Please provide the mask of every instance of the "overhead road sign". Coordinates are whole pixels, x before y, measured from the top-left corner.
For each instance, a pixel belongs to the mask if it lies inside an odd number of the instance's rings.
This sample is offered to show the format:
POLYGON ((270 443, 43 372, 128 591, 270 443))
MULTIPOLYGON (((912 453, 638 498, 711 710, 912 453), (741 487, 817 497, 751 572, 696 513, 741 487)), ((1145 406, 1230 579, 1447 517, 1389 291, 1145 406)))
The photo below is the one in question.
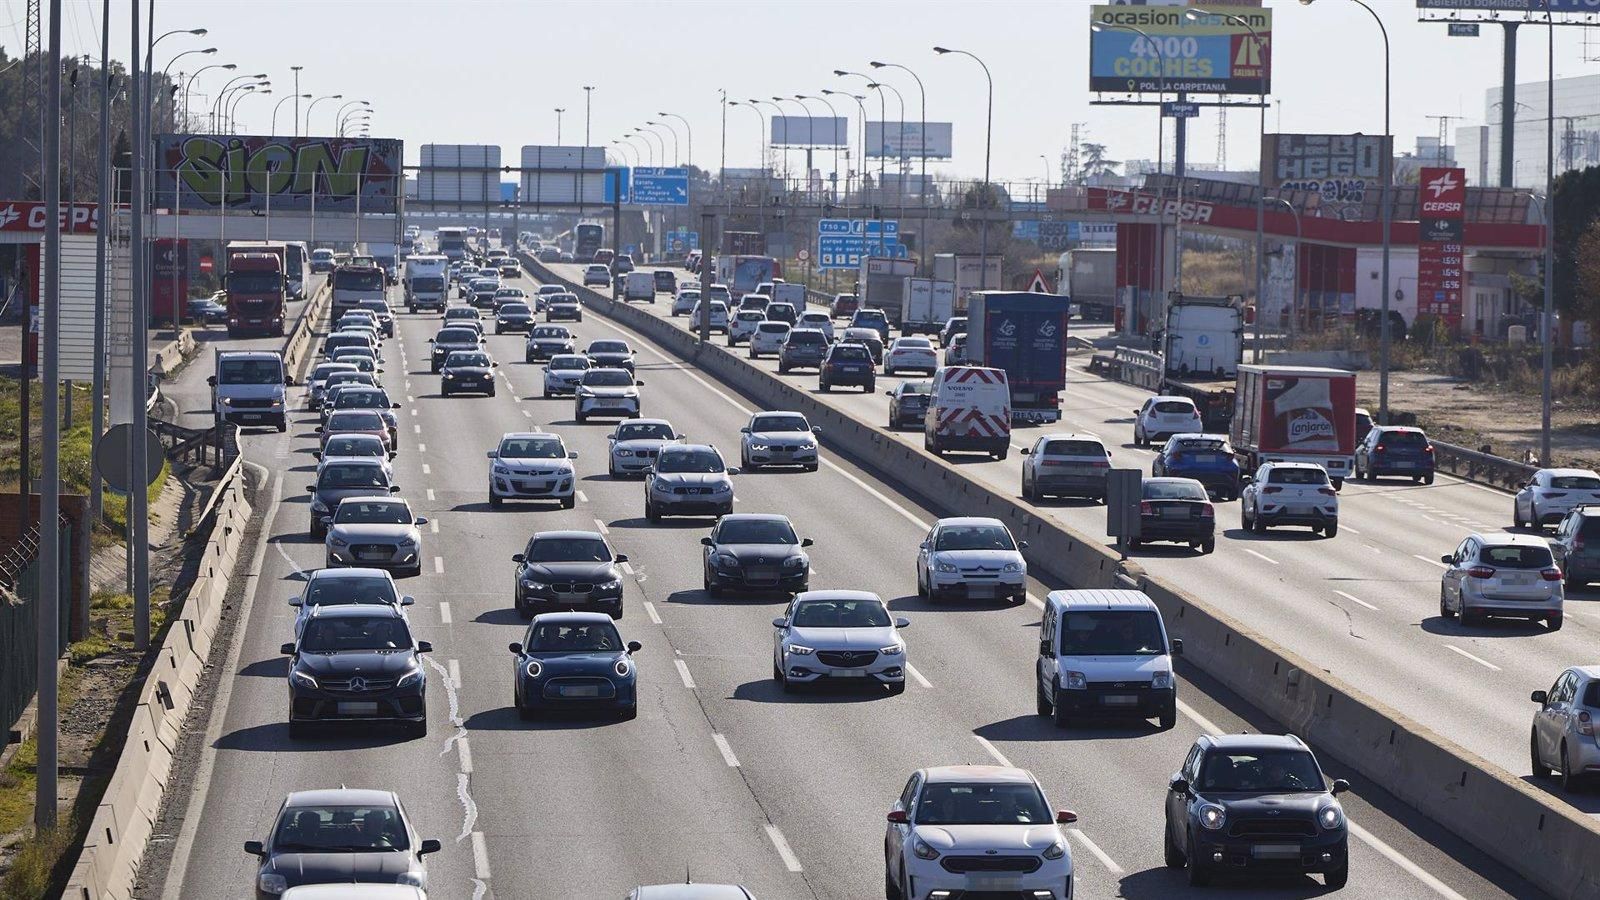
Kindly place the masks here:
POLYGON ((881 234, 891 237, 898 235, 898 220, 858 219, 819 219, 818 224, 818 235, 875 235, 881 234))
POLYGON ((687 206, 689 202, 688 169, 684 167, 635 167, 632 171, 632 182, 629 202, 636 205, 654 205, 687 206))
POLYGON ((1480 34, 1480 25, 1475 22, 1468 23, 1458 22, 1452 22, 1448 24, 1448 35, 1455 37, 1478 37, 1480 34))
POLYGON ((1091 23, 1105 26, 1090 34, 1090 91, 1140 93, 1164 91, 1209 94, 1270 94, 1271 9, 1239 6, 1198 7, 1113 5, 1091 7, 1091 23), (1204 14, 1192 22, 1186 14, 1195 8, 1204 14))
POLYGON ((895 238, 886 236, 881 239, 875 234, 871 236, 855 234, 824 234, 817 237, 817 268, 822 269, 846 269, 859 267, 861 260, 866 257, 883 257, 910 258, 909 250, 895 238))

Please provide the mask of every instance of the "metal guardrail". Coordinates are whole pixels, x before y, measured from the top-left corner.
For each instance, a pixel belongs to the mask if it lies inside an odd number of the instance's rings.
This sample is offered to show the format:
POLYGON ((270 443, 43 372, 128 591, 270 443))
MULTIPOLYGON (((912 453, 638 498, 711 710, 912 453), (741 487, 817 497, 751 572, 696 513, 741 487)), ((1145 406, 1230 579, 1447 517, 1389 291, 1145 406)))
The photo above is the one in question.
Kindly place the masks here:
POLYGON ((1116 377, 1123 382, 1150 390, 1156 390, 1161 382, 1164 366, 1162 357, 1157 353, 1119 346, 1114 351, 1113 358, 1117 365, 1116 377))
POLYGON ((1434 440, 1436 468, 1462 478, 1514 491, 1518 490, 1537 472, 1539 467, 1464 447, 1434 440))

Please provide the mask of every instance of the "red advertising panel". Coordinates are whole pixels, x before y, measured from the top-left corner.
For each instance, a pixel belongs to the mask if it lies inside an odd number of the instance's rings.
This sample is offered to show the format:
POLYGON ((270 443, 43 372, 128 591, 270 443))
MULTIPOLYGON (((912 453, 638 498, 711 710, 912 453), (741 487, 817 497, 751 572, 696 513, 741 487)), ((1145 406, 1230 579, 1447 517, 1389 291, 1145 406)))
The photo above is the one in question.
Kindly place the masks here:
POLYGON ((171 322, 174 317, 183 313, 182 307, 188 295, 187 239, 163 238, 153 242, 151 281, 151 322, 171 322))
MULTIPOLYGON (((0 232, 32 232, 41 233, 45 231, 46 205, 41 201, 0 201, 0 232)), ((95 233, 98 223, 98 210, 96 204, 72 204, 62 203, 60 210, 61 231, 71 233, 95 233)))
POLYGON ((1354 452, 1355 377, 1352 373, 1284 370, 1280 372, 1268 371, 1265 375, 1259 410, 1260 418, 1259 446, 1263 451, 1348 455, 1354 452))
POLYGON ((1419 246, 1417 298, 1418 313, 1434 315, 1444 320, 1453 333, 1459 331, 1463 311, 1462 296, 1464 285, 1463 255, 1466 193, 1464 169, 1424 167, 1419 172, 1419 246))

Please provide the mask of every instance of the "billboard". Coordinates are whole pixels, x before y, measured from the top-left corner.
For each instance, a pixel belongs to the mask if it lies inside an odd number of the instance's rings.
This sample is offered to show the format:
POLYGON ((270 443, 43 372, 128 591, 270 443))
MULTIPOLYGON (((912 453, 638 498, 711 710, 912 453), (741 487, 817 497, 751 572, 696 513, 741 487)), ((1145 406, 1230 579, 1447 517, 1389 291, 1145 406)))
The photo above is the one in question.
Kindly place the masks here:
POLYGON ((602 204, 607 202, 605 149, 599 147, 551 146, 525 145, 520 150, 520 164, 523 170, 520 174, 521 202, 524 206, 546 204, 602 204))
POLYGON ((1384 159, 1392 157, 1392 138, 1379 135, 1346 134, 1267 134, 1262 137, 1262 186, 1269 191, 1301 191, 1318 195, 1324 208, 1332 207, 1335 216, 1345 209, 1353 210, 1381 189, 1384 159))
POLYGON ((1271 10, 1221 5, 1214 7, 1134 7, 1121 5, 1091 7, 1091 23, 1104 26, 1090 35, 1090 90, 1109 92, 1173 92, 1263 95, 1270 92, 1271 10), (1198 9, 1198 21, 1191 21, 1186 14, 1198 9))
POLYGON ((483 203, 497 200, 500 181, 501 149, 494 145, 468 145, 426 144, 421 147, 421 168, 417 176, 417 191, 413 199, 426 203, 483 203))
POLYGON ((403 189, 402 144, 398 139, 158 134, 154 198, 157 208, 175 205, 184 210, 265 209, 269 205, 278 210, 393 213, 403 189))
MULTIPOLYGON (((42 235, 47 217, 45 203, 41 201, 25 201, 0 201, 0 232, 33 232, 42 235)), ((70 203, 62 200, 58 222, 63 233, 94 233, 98 226, 98 208, 96 204, 70 203)))
POLYGON ((1462 296, 1464 288, 1464 242, 1466 190, 1465 169, 1424 167, 1419 170, 1419 220, 1418 245, 1417 312, 1441 317, 1454 332, 1459 329, 1463 313, 1462 296))
POLYGON ((816 117, 772 116, 769 123, 769 143, 775 147, 843 147, 847 145, 849 129, 847 119, 840 117, 816 117))
POLYGON ((1416 0, 1416 8, 1421 9, 1486 12, 1506 11, 1515 12, 1595 13, 1600 11, 1600 0, 1416 0))
POLYGON ((948 159, 952 158, 952 122, 928 122, 924 131, 922 122, 902 122, 898 121, 876 122, 868 120, 865 124, 866 158, 915 158, 948 159))

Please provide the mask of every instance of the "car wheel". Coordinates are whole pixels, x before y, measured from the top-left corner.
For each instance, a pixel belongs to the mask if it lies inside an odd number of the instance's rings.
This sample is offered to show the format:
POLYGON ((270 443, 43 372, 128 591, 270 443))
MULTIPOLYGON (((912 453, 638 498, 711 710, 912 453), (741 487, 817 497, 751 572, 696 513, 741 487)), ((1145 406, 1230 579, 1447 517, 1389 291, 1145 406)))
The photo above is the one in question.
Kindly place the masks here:
POLYGON ((1034 491, 1032 486, 1024 474, 1021 484, 1021 493, 1023 498, 1031 502, 1036 502, 1038 498, 1034 495, 1034 491))
MULTIPOLYGON (((1059 729, 1068 727, 1070 723, 1070 716, 1065 705, 1060 701, 1058 696, 1052 696, 1052 716, 1054 726, 1059 729)), ((1059 691, 1053 692, 1058 695, 1059 691)))
POLYGON ((875 392, 875 380, 868 380, 864 386, 863 392, 867 394, 871 394, 875 392))
POLYGON ((1513 529, 1520 529, 1524 527, 1524 520, 1521 518, 1519 506, 1514 499, 1513 504, 1513 529))
POLYGON ((1204 555, 1208 555, 1215 551, 1215 539, 1208 539, 1200 542, 1199 547, 1200 553, 1204 555))
POLYGON ((1557 631, 1562 628, 1564 621, 1564 615, 1558 614, 1546 618, 1546 624, 1549 631, 1557 631))
POLYGON ((586 422, 587 415, 581 411, 575 410, 574 417, 579 424, 586 422))
POLYGON ((1539 754, 1536 731, 1530 731, 1530 769, 1534 778, 1543 780, 1549 778, 1552 772, 1551 768, 1544 764, 1539 754))
POLYGON ((819 380, 819 388, 820 392, 827 393, 831 390, 830 384, 824 380, 819 380))
POLYGON ((1347 864, 1336 869, 1332 869, 1324 873, 1324 880, 1326 888, 1330 890, 1338 890, 1342 889, 1347 885, 1349 872, 1347 864))
POLYGON ((309 726, 302 723, 297 723, 290 720, 287 724, 288 737, 292 740, 298 740, 303 739, 309 736, 309 726))
POLYGON ((1336 536, 1338 532, 1338 525, 1337 521, 1334 521, 1325 526, 1323 530, 1324 537, 1332 538, 1336 536))
POLYGON ((1580 774, 1573 771, 1569 760, 1566 741, 1563 740, 1560 749, 1559 769, 1560 785, 1563 791, 1569 793, 1576 793, 1580 787, 1580 774))
POLYGON ((653 505, 647 500, 645 508, 645 515, 648 521, 652 523, 658 523, 661 519, 660 515, 653 505))
POLYGON ((1166 867, 1176 869, 1184 867, 1186 859, 1183 853, 1179 851, 1172 837, 1170 825, 1164 825, 1163 834, 1164 863, 1166 867))
POLYGON ((574 496, 571 496, 560 499, 560 509, 572 509, 575 507, 576 499, 574 496))
POLYGON ((786 694, 792 694, 796 692, 798 685, 790 681, 786 673, 780 668, 778 672, 778 680, 781 691, 786 694))
POLYGON ((637 718, 637 704, 633 704, 621 710, 618 717, 620 721, 630 721, 637 718))
POLYGON ((1168 731, 1174 728, 1176 723, 1176 707, 1162 711, 1158 716, 1158 725, 1161 731, 1168 731))
POLYGON ((930 599, 930 590, 924 579, 922 570, 919 569, 917 576, 917 592, 920 599, 930 599))
POLYGON ((1049 698, 1045 693, 1042 685, 1037 683, 1036 677, 1036 715, 1049 717, 1053 711, 1049 698))
POLYGON ((1257 534, 1264 534, 1267 530, 1267 526, 1261 520, 1258 514, 1253 509, 1250 521, 1249 528, 1252 533, 1257 534))
POLYGON ((1189 858, 1187 862, 1187 880, 1189 885, 1195 887, 1207 886, 1210 882, 1210 874, 1204 867, 1197 858, 1189 858))
POLYGON ((1448 604, 1445 589, 1441 585, 1439 599, 1439 613, 1441 618, 1448 620, 1454 618, 1455 614, 1450 608, 1448 604))
POLYGON ((886 900, 903 900, 904 896, 899 886, 895 881, 886 859, 884 872, 885 884, 885 894, 886 900))
POLYGON ((1465 605, 1464 597, 1458 600, 1458 612, 1460 623, 1464 626, 1475 626, 1480 624, 1480 615, 1465 605))
POLYGON ((1422 477, 1422 483, 1426 485, 1430 485, 1434 484, 1435 476, 1432 472, 1422 477))

